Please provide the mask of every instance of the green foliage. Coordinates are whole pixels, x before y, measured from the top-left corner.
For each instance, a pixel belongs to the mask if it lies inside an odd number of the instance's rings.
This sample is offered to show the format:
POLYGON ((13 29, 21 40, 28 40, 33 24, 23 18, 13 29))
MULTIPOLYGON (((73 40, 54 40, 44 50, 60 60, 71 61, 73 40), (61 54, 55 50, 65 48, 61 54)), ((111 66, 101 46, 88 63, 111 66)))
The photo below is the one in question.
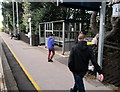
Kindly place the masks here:
POLYGON ((41 2, 37 3, 39 2, 35 3, 37 2, 32 2, 31 5, 30 10, 31 8, 31 13, 32 23, 32 27, 33 29, 32 30, 36 32, 37 30, 38 32, 38 26, 40 22, 49 21, 53 21, 57 20, 66 19, 66 12, 65 14, 66 8, 57 7, 56 4, 57 3, 52 3, 48 2, 46 3, 42 2, 41 4, 41 2))
MULTIPOLYGON (((28 32, 28 18, 29 18, 31 13, 30 12, 30 3, 28 2, 23 2, 22 4, 23 12, 22 21, 22 25, 25 26, 25 29, 21 29, 26 31, 24 32, 28 32)), ((24 28, 23 26, 22 28, 24 28)))
POLYGON ((0 28, 0 32, 4 32, 2 31, 6 28, 2 27, 0 28))
MULTIPOLYGON (((12 2, 8 2, 10 3, 2 3, 2 14, 4 19, 2 23, 3 23, 4 27, 6 27, 7 21, 7 16, 8 18, 8 26, 10 31, 14 30, 13 29, 13 15, 12 2)), ((18 15, 19 19, 19 23, 21 24, 22 20, 23 9, 22 8, 21 3, 18 4, 19 17, 18 15)), ((16 5, 14 2, 15 14, 15 23, 16 21, 16 5)), ((15 24, 15 26, 16 26, 16 25, 15 24)))
MULTIPOLYGON (((40 22, 51 21, 61 20, 70 19, 81 20, 82 22, 83 28, 81 29, 87 30, 89 29, 90 19, 90 15, 87 11, 79 9, 68 8, 59 6, 56 6, 56 3, 48 2, 20 2, 22 3, 18 3, 19 9, 19 23, 20 31, 24 32, 28 32, 29 31, 28 24, 28 18, 31 17, 32 27, 32 31, 36 33, 38 33, 38 26, 40 22)), ((13 21, 12 12, 13 14, 12 9, 12 3, 3 3, 3 9, 2 7, 4 20, 3 23, 5 27, 6 23, 6 14, 10 15, 9 16, 9 29, 12 30, 13 26, 12 28, 13 21)), ((16 21, 16 11, 15 13, 15 23, 16 21)), ((16 10, 16 5, 15 8, 16 10)))
MULTIPOLYGON (((2 3, 2 15, 3 15, 3 22, 2 22, 4 27, 6 27, 6 24, 7 24, 7 19, 8 19, 8 24, 10 28, 12 28, 12 18, 11 18, 12 17, 12 12, 11 12, 12 11, 12 3, 2 3), (7 18, 7 17, 9 17, 7 18)), ((11 30, 12 30, 12 29, 11 30)))

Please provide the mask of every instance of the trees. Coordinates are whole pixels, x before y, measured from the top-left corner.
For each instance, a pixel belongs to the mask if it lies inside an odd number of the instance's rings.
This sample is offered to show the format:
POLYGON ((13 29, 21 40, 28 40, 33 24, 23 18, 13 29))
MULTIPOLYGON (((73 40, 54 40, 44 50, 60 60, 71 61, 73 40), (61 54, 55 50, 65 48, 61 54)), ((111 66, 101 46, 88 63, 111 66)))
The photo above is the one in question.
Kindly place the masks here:
POLYGON ((6 28, 7 20, 7 16, 8 18, 8 23, 10 31, 12 28, 12 16, 11 18, 12 14, 12 3, 2 3, 2 13, 4 21, 3 19, 3 24, 6 28))
POLYGON ((23 2, 22 5, 23 12, 22 17, 22 23, 20 24, 21 26, 21 31, 24 32, 28 32, 28 19, 31 15, 30 7, 30 3, 28 2, 23 2))
MULTIPOLYGON (((8 27, 9 27, 9 31, 13 31, 13 11, 12 11, 12 2, 9 2, 9 3, 2 3, 2 14, 4 19, 3 22, 4 27, 6 27, 7 19, 6 16, 8 17, 8 27)), ((23 13, 23 10, 21 6, 21 3, 19 3, 18 8, 19 8, 19 22, 21 24, 22 21, 22 13, 23 13)), ((15 9, 15 16, 16 16, 16 9, 15 9)), ((15 22, 16 22, 16 17, 15 17, 15 22)), ((14 6, 14 7, 16 7, 14 6)), ((15 25, 15 26, 17 26, 15 25)), ((14 4, 15 5, 15 4, 14 4)))
MULTIPOLYGON (((32 19, 32 30, 33 32, 37 32, 38 30, 38 26, 40 22, 49 21, 59 20, 68 19, 72 19, 81 20, 82 22, 82 29, 87 33, 91 31, 94 34, 98 33, 99 19, 98 12, 93 11, 92 15, 87 11, 86 10, 78 9, 69 8, 56 6, 56 3, 50 2, 22 2, 20 3, 19 4, 19 18, 20 30, 24 32, 28 32, 28 18, 31 17, 32 19), (90 17, 91 15, 91 19, 90 17)), ((108 5, 110 6, 108 8, 107 6, 106 19, 106 39, 108 39, 114 36, 119 28, 118 23, 119 25, 120 18, 112 18, 111 16, 112 12, 112 7, 113 3, 112 3, 108 5)), ((13 23, 12 12, 12 3, 11 2, 7 3, 2 3, 3 9, 2 7, 4 20, 3 23, 5 27, 6 25, 7 17, 10 17, 8 18, 9 28, 10 30, 14 30, 12 28, 13 23)), ((15 11, 15 15, 16 15, 16 9, 15 11)), ((16 21, 16 17, 15 16, 15 21, 16 21)))
MULTIPOLYGON (((115 17, 117 18, 112 17, 112 7, 113 3, 109 2, 111 3, 107 6, 106 11, 106 23, 105 28, 106 26, 105 40, 109 40, 109 38, 112 42, 112 39, 115 38, 116 33, 119 33, 118 29, 119 31, 120 27, 118 26, 120 22, 120 17, 115 17), (112 36, 113 38, 111 39, 112 36)), ((98 26, 96 25, 97 23, 97 13, 99 13, 95 11, 92 13, 91 20, 91 24, 90 22, 91 26, 91 29, 94 34, 98 33, 98 26)))
MULTIPOLYGON (((32 29, 33 33, 38 31, 38 26, 40 22, 49 21, 61 20, 68 19, 74 19, 83 21, 83 23, 82 21, 83 29, 88 30, 89 28, 89 24, 90 24, 89 20, 90 18, 90 14, 85 10, 69 8, 58 6, 56 6, 56 3, 50 2, 22 2, 18 4, 19 6, 19 19, 20 31, 24 32, 28 32, 28 18, 31 17, 32 25, 32 29)), ((3 12, 4 22, 6 22, 5 16, 6 12, 9 12, 10 16, 9 17, 9 23, 10 21, 9 27, 12 31, 13 30, 12 27, 13 22, 11 21, 13 21, 12 18, 13 20, 12 13, 12 3, 10 2, 8 3, 3 3, 3 9, 2 7, 3 12)), ((15 11, 15 22, 16 20, 16 9, 15 11)), ((4 24, 5 26, 5 23, 4 24)))

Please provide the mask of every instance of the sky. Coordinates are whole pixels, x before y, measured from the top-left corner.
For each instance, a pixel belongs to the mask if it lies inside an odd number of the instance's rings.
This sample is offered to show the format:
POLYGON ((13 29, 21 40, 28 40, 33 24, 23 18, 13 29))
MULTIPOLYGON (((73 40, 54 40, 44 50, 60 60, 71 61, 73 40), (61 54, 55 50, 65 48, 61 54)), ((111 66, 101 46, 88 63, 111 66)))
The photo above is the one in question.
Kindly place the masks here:
POLYGON ((2 22, 3 18, 2 13, 1 7, 2 9, 1 3, 0 6, 0 29, 2 26, 2 22))

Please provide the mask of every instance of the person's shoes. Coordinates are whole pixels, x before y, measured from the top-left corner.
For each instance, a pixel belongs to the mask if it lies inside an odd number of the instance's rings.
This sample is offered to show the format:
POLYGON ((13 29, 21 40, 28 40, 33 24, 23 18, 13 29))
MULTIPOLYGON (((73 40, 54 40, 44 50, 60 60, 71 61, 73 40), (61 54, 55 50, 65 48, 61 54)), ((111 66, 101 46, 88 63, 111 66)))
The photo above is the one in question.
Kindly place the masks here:
POLYGON ((53 62, 52 58, 50 61, 53 62))
POLYGON ((71 87, 70 92, 73 92, 73 88, 72 89, 71 87))
POLYGON ((51 59, 48 59, 48 62, 51 62, 51 59))
POLYGON ((77 90, 75 90, 72 88, 71 87, 70 92, 77 92, 77 90))
POLYGON ((53 62, 53 60, 49 59, 48 58, 48 62, 53 62))

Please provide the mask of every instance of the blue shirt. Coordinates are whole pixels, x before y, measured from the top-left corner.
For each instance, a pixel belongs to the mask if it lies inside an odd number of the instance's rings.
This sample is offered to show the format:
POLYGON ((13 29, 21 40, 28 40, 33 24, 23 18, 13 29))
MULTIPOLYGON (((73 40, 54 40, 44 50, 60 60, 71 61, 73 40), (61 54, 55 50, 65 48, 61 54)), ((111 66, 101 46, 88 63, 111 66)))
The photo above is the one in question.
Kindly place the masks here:
POLYGON ((51 37, 49 37, 47 41, 47 48, 50 50, 54 49, 54 39, 51 37))

